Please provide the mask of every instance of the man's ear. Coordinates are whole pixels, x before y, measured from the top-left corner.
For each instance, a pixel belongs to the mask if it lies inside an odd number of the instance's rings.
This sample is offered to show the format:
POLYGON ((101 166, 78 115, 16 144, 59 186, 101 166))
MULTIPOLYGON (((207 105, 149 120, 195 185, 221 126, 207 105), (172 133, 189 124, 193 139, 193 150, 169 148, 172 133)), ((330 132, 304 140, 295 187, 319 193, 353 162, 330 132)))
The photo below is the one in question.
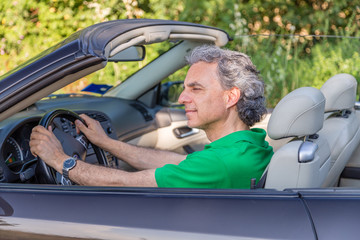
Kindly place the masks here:
POLYGON ((231 88, 231 89, 226 91, 227 93, 227 100, 226 104, 227 108, 230 108, 237 104, 238 100, 239 101, 241 94, 240 89, 236 87, 231 88))

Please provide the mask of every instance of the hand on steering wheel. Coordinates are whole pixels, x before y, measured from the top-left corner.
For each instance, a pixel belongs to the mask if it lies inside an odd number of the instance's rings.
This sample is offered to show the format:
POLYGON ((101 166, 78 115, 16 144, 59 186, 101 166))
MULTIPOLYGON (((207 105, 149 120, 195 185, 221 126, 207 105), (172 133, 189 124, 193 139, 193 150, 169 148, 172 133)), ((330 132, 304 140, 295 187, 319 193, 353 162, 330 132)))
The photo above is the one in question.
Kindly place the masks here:
MULTIPOLYGON (((72 131, 75 129, 75 120, 79 120, 85 124, 85 122, 75 113, 68 110, 59 109, 57 110, 51 111, 44 115, 39 124, 40 125, 47 129, 50 125, 53 133, 59 141, 65 154, 80 160, 85 160, 87 154, 88 146, 88 141, 85 136, 81 133, 77 134, 76 131, 72 131)), ((48 165, 38 156, 38 161, 37 166, 35 171, 39 183, 52 184, 63 184, 62 175, 59 173, 52 167, 48 165)), ((97 158, 99 164, 107 166, 107 160, 104 151, 96 146, 92 145, 97 158)), ((56 143, 52 144, 57 147, 56 143)))

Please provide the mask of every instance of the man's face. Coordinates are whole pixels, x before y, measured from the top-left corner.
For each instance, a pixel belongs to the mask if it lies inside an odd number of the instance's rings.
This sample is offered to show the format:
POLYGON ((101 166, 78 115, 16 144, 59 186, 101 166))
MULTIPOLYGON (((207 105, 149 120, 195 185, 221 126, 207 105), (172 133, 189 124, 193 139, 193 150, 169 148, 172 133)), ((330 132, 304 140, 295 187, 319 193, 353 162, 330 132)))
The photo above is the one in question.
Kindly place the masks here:
POLYGON ((220 84, 217 73, 217 63, 198 62, 191 66, 184 81, 184 89, 178 99, 179 103, 184 104, 189 127, 197 127, 205 130, 207 129, 216 127, 218 124, 222 124, 222 121, 226 115, 227 110, 226 103, 226 92, 220 84))

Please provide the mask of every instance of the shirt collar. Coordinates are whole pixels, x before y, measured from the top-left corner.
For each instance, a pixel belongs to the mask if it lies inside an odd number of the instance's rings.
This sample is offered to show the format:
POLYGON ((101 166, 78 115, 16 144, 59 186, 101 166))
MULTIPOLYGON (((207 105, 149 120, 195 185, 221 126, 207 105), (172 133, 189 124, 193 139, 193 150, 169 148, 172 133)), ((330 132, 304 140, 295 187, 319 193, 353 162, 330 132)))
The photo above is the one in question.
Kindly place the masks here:
POLYGON ((243 141, 252 143, 261 146, 267 147, 268 143, 264 140, 266 136, 266 132, 264 129, 256 128, 251 128, 253 129, 234 132, 219 139, 205 146, 205 149, 213 147, 229 146, 229 143, 239 142, 243 141))

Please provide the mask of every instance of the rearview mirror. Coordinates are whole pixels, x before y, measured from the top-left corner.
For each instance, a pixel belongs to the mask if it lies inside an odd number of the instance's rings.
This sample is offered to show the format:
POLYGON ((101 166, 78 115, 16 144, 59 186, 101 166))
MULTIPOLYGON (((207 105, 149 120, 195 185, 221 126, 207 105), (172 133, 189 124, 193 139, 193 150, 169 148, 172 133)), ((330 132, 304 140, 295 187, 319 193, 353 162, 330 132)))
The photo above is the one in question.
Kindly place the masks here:
POLYGON ((125 49, 119 52, 113 56, 109 58, 108 59, 109 62, 113 62, 130 61, 142 61, 145 57, 146 52, 144 46, 132 46, 130 47, 125 49))

